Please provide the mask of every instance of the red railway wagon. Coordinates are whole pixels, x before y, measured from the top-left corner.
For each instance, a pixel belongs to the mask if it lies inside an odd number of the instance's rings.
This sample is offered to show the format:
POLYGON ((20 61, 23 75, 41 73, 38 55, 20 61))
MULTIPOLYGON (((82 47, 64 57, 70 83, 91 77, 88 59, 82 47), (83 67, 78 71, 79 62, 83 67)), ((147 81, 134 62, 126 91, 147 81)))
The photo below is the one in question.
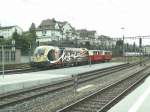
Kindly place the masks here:
POLYGON ((89 50, 89 60, 92 62, 99 62, 110 61, 112 58, 112 52, 111 51, 101 50, 89 50))
POLYGON ((103 53, 105 62, 106 61, 110 61, 112 58, 112 51, 105 51, 104 49, 103 53))

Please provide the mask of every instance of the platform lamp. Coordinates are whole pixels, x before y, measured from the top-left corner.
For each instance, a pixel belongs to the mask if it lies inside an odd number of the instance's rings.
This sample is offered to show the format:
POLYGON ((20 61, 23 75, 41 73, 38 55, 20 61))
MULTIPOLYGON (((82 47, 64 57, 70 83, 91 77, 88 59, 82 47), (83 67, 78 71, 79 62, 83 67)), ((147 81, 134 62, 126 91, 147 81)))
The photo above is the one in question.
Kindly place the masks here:
POLYGON ((11 50, 12 56, 14 58, 12 58, 14 62, 16 58, 14 57, 16 57, 15 54, 16 49, 15 46, 15 41, 14 38, 11 42, 11 50))
POLYGON ((139 41, 140 54, 140 66, 142 66, 142 38, 140 36, 139 41))
POLYGON ((5 69, 5 67, 4 69, 5 65, 5 60, 4 49, 4 45, 1 45, 2 58, 2 74, 4 79, 5 69))
POLYGON ((122 49, 122 57, 123 55, 122 60, 125 61, 124 56, 125 52, 124 54, 125 51, 124 46, 124 29, 126 28, 122 27, 121 29, 122 29, 123 36, 122 49))
MULTIPOLYGON (((0 45, 1 49, 1 51, 2 55, 1 53, 2 58, 1 56, 2 62, 2 74, 4 79, 4 63, 5 65, 4 60, 4 45, 0 45)), ((3 39, 5 38, 2 36, 0 36, 1 41, 3 39)))

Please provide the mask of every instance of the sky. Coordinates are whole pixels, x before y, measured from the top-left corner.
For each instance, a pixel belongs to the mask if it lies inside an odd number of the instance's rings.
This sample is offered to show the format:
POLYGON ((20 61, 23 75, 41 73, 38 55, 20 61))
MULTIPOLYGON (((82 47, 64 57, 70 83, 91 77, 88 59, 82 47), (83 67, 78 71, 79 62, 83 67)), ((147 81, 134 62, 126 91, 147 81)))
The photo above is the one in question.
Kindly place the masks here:
POLYGON ((50 19, 54 18, 59 21, 68 21, 71 25, 77 29, 81 29, 96 30, 99 35, 105 35, 113 37, 122 37, 123 33, 126 36, 150 35, 150 12, 149 14, 150 8, 150 0, 0 0, 0 22, 1 26, 17 25, 21 27, 24 31, 28 30, 28 29, 33 21, 37 27, 43 19, 50 19), (120 29, 124 26, 124 30, 120 29))

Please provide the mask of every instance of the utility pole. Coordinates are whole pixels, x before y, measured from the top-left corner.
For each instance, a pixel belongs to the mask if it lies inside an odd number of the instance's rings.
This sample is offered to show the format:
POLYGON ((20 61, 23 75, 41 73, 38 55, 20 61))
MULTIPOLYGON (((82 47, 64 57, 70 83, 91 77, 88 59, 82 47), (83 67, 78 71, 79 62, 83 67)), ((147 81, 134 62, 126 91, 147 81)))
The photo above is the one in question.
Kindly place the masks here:
POLYGON ((126 28, 122 27, 121 30, 122 28, 123 36, 123 40, 122 44, 123 42, 122 49, 122 57, 123 55, 122 59, 123 57, 123 61, 125 61, 124 56, 125 58, 124 53, 125 55, 124 51, 125 53, 124 44, 124 29, 126 28))
POLYGON ((140 54, 140 66, 142 66, 142 38, 139 38, 139 42, 140 54))
POLYGON ((1 45, 2 51, 2 74, 4 79, 4 75, 5 71, 4 73, 5 67, 4 69, 5 65, 5 60, 4 56, 5 58, 4 53, 4 47, 5 46, 1 45))

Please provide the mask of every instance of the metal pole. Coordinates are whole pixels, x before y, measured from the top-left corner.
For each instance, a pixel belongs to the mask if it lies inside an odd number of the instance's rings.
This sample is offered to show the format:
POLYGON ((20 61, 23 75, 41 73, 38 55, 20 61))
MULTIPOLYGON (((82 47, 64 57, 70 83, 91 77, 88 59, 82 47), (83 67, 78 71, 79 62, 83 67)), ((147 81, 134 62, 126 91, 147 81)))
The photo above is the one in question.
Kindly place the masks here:
POLYGON ((139 43, 140 55, 140 66, 142 66, 142 38, 139 39, 139 43))
POLYGON ((126 28, 123 27, 121 28, 123 32, 123 42, 122 49, 122 53, 123 59, 121 60, 125 61, 124 56, 124 29, 126 28))
POLYGON ((74 85, 74 93, 76 94, 77 93, 78 81, 78 74, 76 75, 72 75, 73 80, 74 82, 73 87, 74 85))
POLYGON ((4 60, 5 62, 4 58, 5 60, 4 55, 4 46, 2 44, 1 48, 2 46, 2 74, 4 79, 4 72, 5 74, 4 69, 5 71, 4 64, 5 64, 4 60))
POLYGON ((91 68, 91 58, 89 54, 89 65, 91 68))
POLYGON ((29 64, 31 61, 31 42, 29 45, 29 64))

